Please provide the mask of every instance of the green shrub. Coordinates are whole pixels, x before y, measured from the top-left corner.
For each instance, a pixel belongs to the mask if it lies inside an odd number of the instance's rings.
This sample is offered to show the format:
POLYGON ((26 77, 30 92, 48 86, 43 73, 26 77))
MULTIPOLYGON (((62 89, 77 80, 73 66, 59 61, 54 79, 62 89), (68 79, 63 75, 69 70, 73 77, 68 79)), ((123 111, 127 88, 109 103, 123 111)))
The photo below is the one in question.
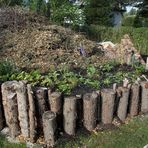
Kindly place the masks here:
POLYGON ((131 28, 134 24, 135 16, 128 16, 124 17, 124 18, 122 22, 122 26, 131 26, 131 28))

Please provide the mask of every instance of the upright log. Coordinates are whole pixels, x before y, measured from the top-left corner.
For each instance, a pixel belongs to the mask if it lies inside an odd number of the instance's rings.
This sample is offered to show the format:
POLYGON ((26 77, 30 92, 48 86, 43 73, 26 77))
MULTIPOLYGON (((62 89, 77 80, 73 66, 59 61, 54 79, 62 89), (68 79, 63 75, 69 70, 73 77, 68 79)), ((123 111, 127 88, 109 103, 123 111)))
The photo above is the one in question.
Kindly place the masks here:
POLYGON ((18 118, 18 114, 17 101, 17 97, 15 85, 19 83, 16 81, 9 81, 2 84, 2 95, 4 110, 5 114, 6 122, 10 130, 10 134, 12 138, 14 138, 20 134, 20 130, 18 118))
POLYGON ((121 121, 124 121, 126 119, 127 113, 128 104, 129 98, 129 92, 130 92, 128 88, 123 87, 119 87, 118 90, 118 92, 119 90, 121 95, 120 97, 117 113, 117 115, 121 121))
POLYGON ((142 95, 141 106, 141 112, 146 113, 148 112, 148 83, 146 80, 145 82, 141 82, 142 91, 142 95))
POLYGON ((91 131, 95 129, 97 124, 97 109, 98 105, 97 102, 98 94, 95 92, 91 93, 88 93, 83 96, 83 110, 84 116, 83 114, 84 118, 84 127, 89 131, 91 131))
POLYGON ((56 131, 57 127, 56 120, 56 114, 50 111, 46 111, 46 113, 45 111, 42 118, 43 122, 43 127, 44 137, 47 148, 52 147, 55 145, 56 139, 56 131))
POLYGON ((47 88, 42 87, 38 87, 37 89, 36 87, 35 94, 35 100, 36 110, 37 124, 38 128, 42 131, 43 126, 42 119, 43 113, 48 110, 46 101, 47 99, 47 88))
POLYGON ((138 110, 139 100, 140 96, 139 98, 140 92, 140 86, 137 84, 133 84, 131 88, 131 93, 130 98, 131 96, 130 100, 131 98, 130 105, 130 116, 132 117, 138 115, 138 110))
POLYGON ((115 93, 113 89, 104 89, 101 91, 102 103, 102 122, 105 124, 111 124, 113 119, 114 106, 115 98, 115 93))
POLYGON ((18 116, 20 124, 22 136, 27 137, 29 137, 29 123, 28 108, 28 103, 27 92, 27 88, 25 83, 21 81, 16 85, 17 100, 18 108, 19 116, 18 116))
POLYGON ((49 97, 50 109, 51 111, 57 114, 61 114, 62 112, 62 102, 61 93, 59 92, 52 92, 54 93, 49 93, 48 96, 49 96, 48 99, 49 97))
MULTIPOLYGON (((5 121, 3 113, 2 99, 1 90, 1 89, 0 87, 0 131, 3 129, 4 125, 4 121, 5 121)), ((0 86, 1 87, 1 83, 0 86)))
POLYGON ((32 88, 30 84, 27 85, 27 89, 29 104, 29 123, 30 127, 29 125, 30 132, 29 130, 30 135, 29 138, 30 136, 30 140, 33 144, 35 141, 37 132, 36 134, 36 127, 37 123, 36 122, 35 107, 34 96, 32 88))
POLYGON ((67 97, 65 98, 64 99, 64 105, 63 109, 64 121, 63 119, 64 125, 64 131, 69 135, 75 135, 76 131, 76 119, 77 115, 76 106, 76 97, 67 97))

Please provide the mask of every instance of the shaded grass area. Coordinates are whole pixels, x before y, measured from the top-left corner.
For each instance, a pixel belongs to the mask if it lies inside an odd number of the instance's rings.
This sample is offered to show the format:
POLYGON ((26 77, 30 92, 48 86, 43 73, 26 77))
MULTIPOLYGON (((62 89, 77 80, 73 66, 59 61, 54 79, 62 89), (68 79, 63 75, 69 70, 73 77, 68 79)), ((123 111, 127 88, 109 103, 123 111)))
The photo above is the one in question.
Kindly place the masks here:
POLYGON ((9 143, 5 137, 4 136, 0 136, 0 148, 26 148, 26 145, 25 144, 21 144, 9 143))
POLYGON ((148 145, 148 117, 142 117, 140 118, 136 118, 129 122, 129 124, 123 125, 118 128, 115 130, 108 130, 101 132, 96 133, 89 136, 85 134, 78 135, 78 137, 70 141, 64 139, 59 141, 59 143, 57 146, 57 148, 76 148, 80 147, 89 148, 143 148, 147 143, 148 145))

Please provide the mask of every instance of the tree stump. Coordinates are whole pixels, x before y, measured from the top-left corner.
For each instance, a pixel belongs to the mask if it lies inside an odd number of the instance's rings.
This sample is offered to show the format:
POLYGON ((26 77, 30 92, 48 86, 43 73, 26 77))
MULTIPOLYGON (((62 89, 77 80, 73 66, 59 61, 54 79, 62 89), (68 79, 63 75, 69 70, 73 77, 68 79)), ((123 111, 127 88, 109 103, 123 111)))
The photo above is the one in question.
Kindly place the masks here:
POLYGON ((22 136, 27 137, 29 137, 29 123, 28 108, 28 103, 27 92, 27 88, 25 83, 21 81, 16 85, 17 100, 18 106, 18 110, 19 116, 18 116, 20 124, 22 136))
POLYGON ((104 89, 101 91, 102 103, 102 122, 105 124, 111 124, 113 119, 114 106, 115 98, 115 93, 113 89, 104 89))
POLYGON ((46 113, 45 111, 42 118, 43 122, 43 129, 45 142, 47 147, 53 147, 55 145, 56 139, 56 131, 57 127, 56 120, 56 114, 50 111, 46 111, 46 113))
POLYGON ((142 91, 142 95, 141 106, 141 112, 146 113, 148 112, 148 83, 146 80, 145 82, 141 82, 142 91))
POLYGON ((62 112, 62 102, 61 93, 59 92, 52 92, 54 93, 49 93, 48 96, 49 96, 50 110, 55 113, 57 114, 61 114, 62 112))
POLYGON ((76 119, 77 115, 76 106, 76 97, 67 97, 65 98, 64 99, 64 105, 63 109, 64 121, 63 120, 64 124, 64 131, 69 135, 75 135, 76 131, 76 119))
POLYGON ((35 100, 36 110, 37 124, 38 130, 39 128, 41 132, 43 128, 42 117, 43 113, 48 110, 46 101, 47 99, 47 88, 42 87, 38 87, 37 89, 36 87, 35 94, 35 100))
POLYGON ((83 96, 83 110, 84 116, 83 114, 84 118, 84 127, 89 131, 91 131, 95 129, 97 124, 97 109, 98 105, 97 102, 98 94, 94 92, 92 93, 88 93, 83 96))
POLYGON ((10 134, 12 138, 13 138, 17 137, 20 133, 20 129, 19 125, 18 116, 17 99, 16 88, 15 86, 19 84, 18 83, 17 81, 9 81, 2 84, 2 95, 4 110, 5 114, 6 122, 10 130, 10 134))
POLYGON ((30 129, 29 127, 30 131, 30 135, 29 138, 30 136, 30 140, 33 144, 35 142, 36 134, 37 134, 36 131, 36 124, 37 126, 36 120, 35 107, 34 96, 32 88, 30 84, 28 84, 27 87, 28 98, 29 104, 29 121, 30 129))
POLYGON ((139 101, 140 96, 139 98, 140 92, 139 94, 140 90, 140 86, 137 84, 133 84, 131 88, 131 96, 130 111, 130 116, 132 117, 138 115, 138 111, 139 101))
POLYGON ((127 113, 128 104, 129 98, 129 92, 130 92, 128 88, 123 87, 119 87, 118 90, 118 92, 119 90, 121 94, 118 107, 117 114, 117 115, 121 121, 124 121, 126 119, 127 113))

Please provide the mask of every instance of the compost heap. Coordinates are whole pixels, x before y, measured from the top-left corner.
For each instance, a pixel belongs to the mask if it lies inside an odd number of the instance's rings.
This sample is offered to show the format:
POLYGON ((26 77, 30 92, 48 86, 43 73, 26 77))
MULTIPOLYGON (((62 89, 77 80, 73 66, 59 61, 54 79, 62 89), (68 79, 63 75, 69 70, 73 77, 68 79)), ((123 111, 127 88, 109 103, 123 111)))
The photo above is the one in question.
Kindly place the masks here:
POLYGON ((16 7, 14 8, 1 8, 0 11, 0 53, 1 61, 6 59, 15 63, 19 68, 27 70, 38 69, 42 72, 46 72, 50 69, 65 66, 65 65, 74 68, 85 68, 88 64, 93 64, 96 66, 109 61, 113 59, 120 59, 121 61, 121 56, 117 57, 110 54, 105 54, 108 50, 104 52, 102 49, 97 46, 95 42, 88 40, 84 35, 76 33, 69 29, 59 26, 51 24, 48 19, 42 16, 37 15, 27 11, 21 8, 16 7))

